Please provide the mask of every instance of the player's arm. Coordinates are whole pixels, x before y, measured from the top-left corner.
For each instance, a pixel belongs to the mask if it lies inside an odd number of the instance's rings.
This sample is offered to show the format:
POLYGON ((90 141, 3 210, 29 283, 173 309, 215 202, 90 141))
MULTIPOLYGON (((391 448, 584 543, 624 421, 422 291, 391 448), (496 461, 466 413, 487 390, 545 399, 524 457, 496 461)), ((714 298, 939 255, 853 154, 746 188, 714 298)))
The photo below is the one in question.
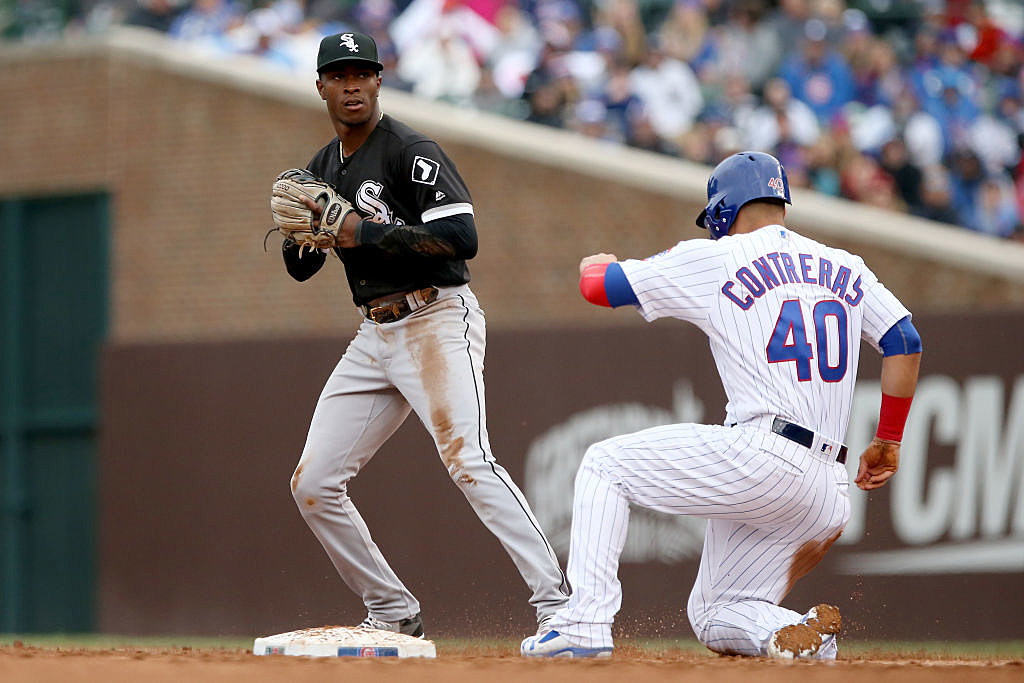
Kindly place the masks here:
POLYGON ((339 247, 373 246, 389 253, 466 260, 474 258, 478 247, 477 233, 472 213, 463 212, 437 218, 417 225, 401 225, 377 223, 367 219, 352 220, 351 238, 343 240, 343 235, 347 237, 347 230, 343 230, 339 238, 339 247))
MULTIPOLYGON (((453 209, 460 212, 453 215, 444 215, 444 211, 440 211, 441 217, 418 225, 402 225, 381 223, 361 218, 354 211, 347 215, 338 231, 335 247, 350 248, 361 246, 374 246, 390 253, 467 260, 476 256, 478 245, 477 234, 471 206, 453 209)), ((323 210, 315 203, 303 197, 304 202, 314 215, 314 224, 318 225, 323 210)))
POLYGON ((883 355, 881 378, 882 400, 877 433, 861 457, 859 468, 855 482, 863 491, 881 487, 895 474, 899 463, 900 446, 905 424, 916 388, 922 351, 920 337, 908 315, 892 326, 879 342, 883 355))
POLYGON ((583 258, 580 263, 580 277, 579 284, 580 292, 587 301, 596 305, 615 307, 626 305, 639 305, 638 300, 615 255, 602 253, 583 258))
MULTIPOLYGON (((420 222, 399 225, 376 222, 371 219, 362 219, 354 222, 350 241, 341 242, 341 247, 364 246, 377 248, 390 254, 445 259, 467 260, 476 256, 478 245, 472 201, 465 184, 454 165, 434 141, 422 139, 409 143, 391 162, 390 174, 393 191, 405 195, 412 206, 418 207, 420 222)), ((348 220, 343 238, 348 239, 348 220)))

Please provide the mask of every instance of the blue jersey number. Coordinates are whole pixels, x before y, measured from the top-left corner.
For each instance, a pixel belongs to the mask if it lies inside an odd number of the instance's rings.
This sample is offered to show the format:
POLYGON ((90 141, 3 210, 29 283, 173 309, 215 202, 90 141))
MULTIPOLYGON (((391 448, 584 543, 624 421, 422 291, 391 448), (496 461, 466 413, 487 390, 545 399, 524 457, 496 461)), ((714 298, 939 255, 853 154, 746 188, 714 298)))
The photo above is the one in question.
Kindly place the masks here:
POLYGON ((812 315, 812 320, 815 330, 813 347, 808 338, 803 309, 799 300, 783 301, 776 325, 765 349, 768 363, 795 362, 798 381, 811 381, 811 360, 816 357, 819 375, 825 382, 838 382, 844 377, 847 369, 848 345, 847 316, 846 310, 840 302, 835 300, 822 301, 815 305, 812 315), (836 346, 830 345, 834 339, 836 346))
POLYGON ((770 363, 794 361, 796 365, 797 376, 800 381, 807 381, 811 380, 810 360, 814 357, 813 348, 807 340, 802 309, 799 300, 785 300, 782 305, 778 319, 766 349, 767 358, 770 363))

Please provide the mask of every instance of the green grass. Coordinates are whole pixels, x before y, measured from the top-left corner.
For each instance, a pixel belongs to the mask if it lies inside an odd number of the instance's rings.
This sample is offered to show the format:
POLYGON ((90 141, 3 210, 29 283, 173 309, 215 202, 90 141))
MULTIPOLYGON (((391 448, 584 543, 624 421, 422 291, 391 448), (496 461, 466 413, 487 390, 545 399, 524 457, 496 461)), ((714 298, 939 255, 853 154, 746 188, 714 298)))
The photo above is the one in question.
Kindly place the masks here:
POLYGON ((182 636, 129 636, 87 633, 53 634, 0 634, 0 647, 9 646, 19 640, 23 645, 42 648, 78 648, 102 650, 107 649, 133 648, 148 649, 177 648, 188 647, 194 649, 252 649, 254 639, 250 637, 182 636))
MULTIPOLYGON (((107 650, 112 649, 174 649, 183 648, 217 650, 249 650, 253 643, 253 637, 225 636, 126 636, 102 634, 0 634, 0 647, 11 646, 16 640, 27 646, 51 649, 64 648, 107 650)), ((844 640, 841 645, 842 656, 881 658, 897 658, 985 659, 989 658, 1010 659, 1024 658, 1024 640, 975 642, 917 641, 856 641, 844 640)), ((505 655, 517 651, 519 639, 485 639, 439 638, 434 640, 440 656, 478 655, 482 656, 505 655)), ((653 657, 670 657, 674 655, 700 655, 715 656, 694 639, 621 639, 617 642, 624 648, 635 649, 653 657)))

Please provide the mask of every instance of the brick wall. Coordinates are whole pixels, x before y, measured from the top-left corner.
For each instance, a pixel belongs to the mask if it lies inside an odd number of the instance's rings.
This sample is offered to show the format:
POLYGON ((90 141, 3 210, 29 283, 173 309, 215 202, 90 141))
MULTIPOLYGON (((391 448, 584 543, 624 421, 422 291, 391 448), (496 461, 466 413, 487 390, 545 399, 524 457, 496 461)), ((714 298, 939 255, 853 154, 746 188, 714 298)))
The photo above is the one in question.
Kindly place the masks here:
MULTIPOLYGON (((273 235, 264 254, 262 235, 270 225, 268 194, 272 178, 283 168, 303 165, 334 133, 317 105, 311 77, 309 103, 297 103, 207 79, 96 47, 58 50, 6 50, 0 53, 1 197, 71 193, 86 190, 106 190, 112 197, 111 337, 116 342, 224 339, 291 335, 314 336, 344 332, 358 322, 340 265, 332 260, 329 268, 305 284, 294 283, 284 272, 273 235)), ((584 304, 576 292, 577 262, 582 255, 607 250, 623 256, 646 256, 699 233, 691 221, 699 207, 667 196, 475 148, 438 136, 474 193, 481 253, 471 264, 473 284, 493 327, 611 324, 635 322, 630 311, 606 312, 584 304)), ((912 309, 975 309, 1024 304, 1024 284, 894 254, 886 245, 867 244, 852 237, 842 245, 858 252, 912 309)))

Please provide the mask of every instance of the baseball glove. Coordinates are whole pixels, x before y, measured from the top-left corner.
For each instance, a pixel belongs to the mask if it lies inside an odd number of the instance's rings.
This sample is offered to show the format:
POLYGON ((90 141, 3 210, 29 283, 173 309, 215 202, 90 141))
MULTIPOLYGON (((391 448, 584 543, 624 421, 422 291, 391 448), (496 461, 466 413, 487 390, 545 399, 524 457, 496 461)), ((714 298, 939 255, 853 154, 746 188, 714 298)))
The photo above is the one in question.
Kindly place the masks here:
POLYGON ((342 224, 348 213, 354 210, 350 202, 338 195, 334 188, 304 169, 289 169, 279 174, 272 187, 271 208, 276 231, 280 232, 287 240, 306 248, 313 249, 334 247, 342 224), (310 200, 320 208, 319 216, 304 202, 304 198, 310 200))

